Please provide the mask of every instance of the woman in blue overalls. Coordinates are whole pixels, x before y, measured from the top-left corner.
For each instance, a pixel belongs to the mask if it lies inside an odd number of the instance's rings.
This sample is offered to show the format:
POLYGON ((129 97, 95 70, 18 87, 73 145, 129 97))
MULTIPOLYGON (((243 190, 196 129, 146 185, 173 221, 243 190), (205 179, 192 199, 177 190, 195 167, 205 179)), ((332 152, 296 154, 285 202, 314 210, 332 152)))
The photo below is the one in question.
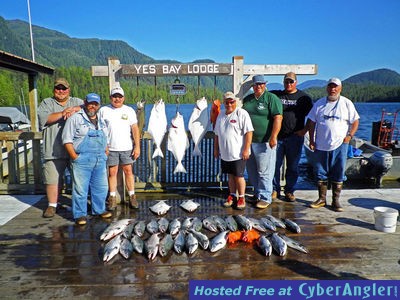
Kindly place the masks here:
POLYGON ((86 96, 83 109, 69 118, 66 122, 62 135, 63 143, 71 159, 71 166, 73 178, 72 195, 72 210, 74 219, 78 225, 85 225, 87 214, 87 201, 89 189, 90 188, 92 215, 99 215, 103 218, 109 218, 113 215, 105 210, 105 202, 108 191, 107 170, 106 166, 107 156, 107 129, 104 122, 98 118, 97 113, 100 107, 100 96, 96 94, 92 93, 86 96))

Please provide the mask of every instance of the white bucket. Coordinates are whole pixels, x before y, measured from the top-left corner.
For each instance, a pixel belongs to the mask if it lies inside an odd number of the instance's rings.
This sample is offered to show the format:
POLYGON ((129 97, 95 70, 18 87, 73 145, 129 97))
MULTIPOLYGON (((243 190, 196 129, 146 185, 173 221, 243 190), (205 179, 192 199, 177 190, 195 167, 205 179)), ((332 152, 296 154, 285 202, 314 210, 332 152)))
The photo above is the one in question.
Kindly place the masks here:
POLYGON ((381 231, 387 233, 394 233, 396 230, 397 221, 398 215, 399 214, 397 210, 392 208, 384 207, 376 207, 374 208, 375 228, 376 230, 381 231))

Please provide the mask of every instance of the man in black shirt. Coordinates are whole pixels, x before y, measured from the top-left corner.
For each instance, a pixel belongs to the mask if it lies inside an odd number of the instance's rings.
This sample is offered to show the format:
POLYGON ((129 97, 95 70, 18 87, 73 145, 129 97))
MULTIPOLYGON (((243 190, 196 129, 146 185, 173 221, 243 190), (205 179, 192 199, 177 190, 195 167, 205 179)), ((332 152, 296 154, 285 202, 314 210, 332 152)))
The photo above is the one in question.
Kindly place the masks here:
POLYGON ((286 167, 285 176, 286 184, 284 188, 285 200, 293 203, 296 199, 294 195, 296 185, 298 178, 298 166, 304 141, 304 135, 307 131, 305 128, 305 119, 308 113, 311 109, 313 105, 311 98, 305 93, 297 88, 297 77, 295 73, 291 72, 285 74, 283 82, 285 90, 280 90, 270 91, 281 99, 283 107, 283 117, 282 126, 278 136, 277 152, 275 174, 273 182, 273 188, 272 199, 276 199, 280 197, 281 188, 280 183, 280 173, 284 158, 286 157, 286 167))

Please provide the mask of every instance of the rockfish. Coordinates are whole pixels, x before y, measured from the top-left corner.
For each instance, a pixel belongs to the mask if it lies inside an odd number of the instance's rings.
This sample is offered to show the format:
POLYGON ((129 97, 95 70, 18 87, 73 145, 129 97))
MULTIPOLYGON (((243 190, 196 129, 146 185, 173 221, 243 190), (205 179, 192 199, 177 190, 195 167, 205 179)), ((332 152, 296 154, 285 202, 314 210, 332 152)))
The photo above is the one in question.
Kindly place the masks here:
POLYGON ((219 99, 217 99, 213 101, 210 114, 210 120, 213 126, 214 129, 216 121, 216 120, 220 112, 221 103, 219 99))
POLYGON ((194 149, 192 155, 195 156, 201 156, 201 152, 199 148, 200 141, 204 136, 208 129, 210 122, 207 107, 207 101, 205 97, 204 97, 196 101, 196 104, 193 110, 189 120, 188 126, 194 145, 194 149))
POLYGON ((167 119, 165 111, 165 102, 161 99, 155 103, 151 111, 149 121, 148 130, 147 130, 152 137, 156 148, 155 149, 152 158, 159 156, 163 158, 164 156, 160 147, 163 140, 164 136, 167 131, 167 119))
POLYGON ((168 144, 167 149, 172 153, 174 157, 177 162, 177 165, 174 171, 174 174, 181 172, 186 173, 186 170, 182 164, 182 160, 185 154, 186 150, 189 146, 189 142, 185 128, 183 116, 178 112, 177 112, 175 117, 171 121, 171 125, 169 129, 168 140, 168 144))

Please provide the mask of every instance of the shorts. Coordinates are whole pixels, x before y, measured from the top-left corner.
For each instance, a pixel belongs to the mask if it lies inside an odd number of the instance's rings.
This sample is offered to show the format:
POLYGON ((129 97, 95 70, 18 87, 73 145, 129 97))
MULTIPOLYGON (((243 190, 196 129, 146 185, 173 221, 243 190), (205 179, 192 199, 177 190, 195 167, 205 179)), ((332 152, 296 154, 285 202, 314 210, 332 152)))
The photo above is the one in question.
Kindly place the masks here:
POLYGON ((55 159, 53 160, 45 160, 44 164, 43 165, 43 170, 44 184, 55 185, 62 185, 64 177, 65 171, 67 168, 69 164, 69 159, 55 159))
POLYGON ((231 174, 237 177, 244 177, 244 173, 246 165, 246 161, 242 159, 238 160, 232 161, 227 161, 221 160, 221 169, 223 173, 231 174))
POLYGON ((127 150, 129 151, 109 151, 108 159, 107 162, 107 166, 110 167, 110 166, 123 165, 132 164, 134 161, 132 155, 132 150, 127 150))

